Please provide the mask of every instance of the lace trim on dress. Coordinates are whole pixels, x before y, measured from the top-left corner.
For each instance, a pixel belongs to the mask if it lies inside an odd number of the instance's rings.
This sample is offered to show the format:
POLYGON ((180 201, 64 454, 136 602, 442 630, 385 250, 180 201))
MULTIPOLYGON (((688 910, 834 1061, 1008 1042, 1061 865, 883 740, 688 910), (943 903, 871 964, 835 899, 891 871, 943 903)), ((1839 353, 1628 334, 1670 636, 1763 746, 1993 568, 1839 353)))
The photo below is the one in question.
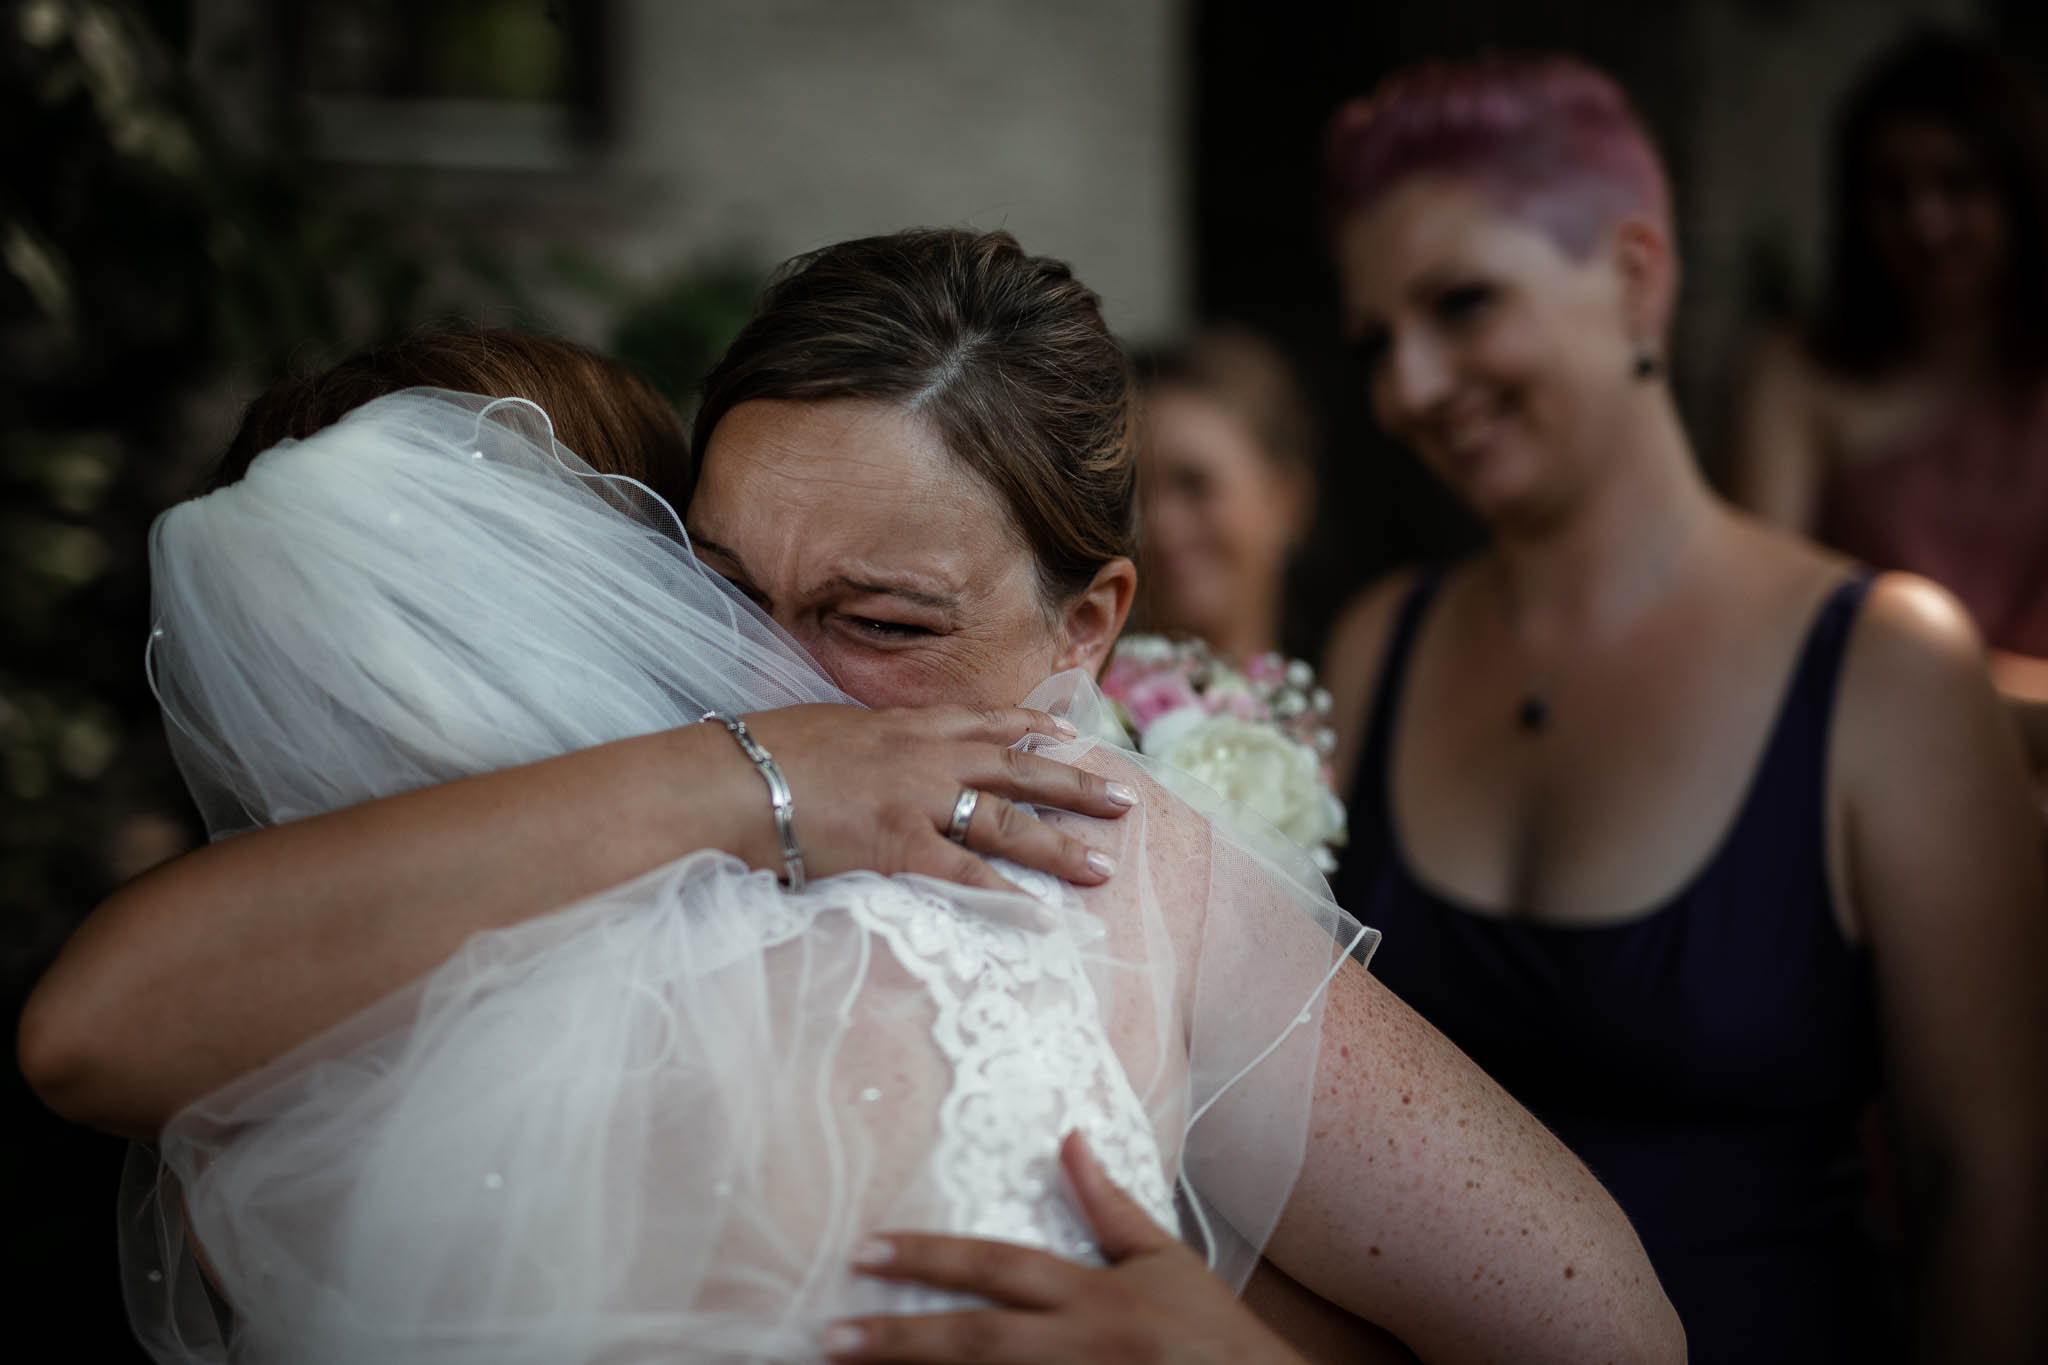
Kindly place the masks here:
MULTIPOLYGON (((951 1087, 940 1108, 932 1176, 961 1233, 1032 1245, 1100 1263, 1092 1235, 1073 1201, 1059 1195, 1058 1142, 1072 1128, 1083 1131, 1106 1171, 1165 1228, 1178 1223, 1158 1137, 1112 1046, 1079 947, 1086 933, 1047 935, 962 913, 938 892, 917 885, 909 895, 862 896, 849 908, 857 921, 884 940, 898 959, 928 990, 936 1007, 933 1040, 954 1069, 951 1087)), ((1001 873, 1070 919, 1094 920, 1070 902, 1062 884, 1046 874, 1005 863, 1001 873)))

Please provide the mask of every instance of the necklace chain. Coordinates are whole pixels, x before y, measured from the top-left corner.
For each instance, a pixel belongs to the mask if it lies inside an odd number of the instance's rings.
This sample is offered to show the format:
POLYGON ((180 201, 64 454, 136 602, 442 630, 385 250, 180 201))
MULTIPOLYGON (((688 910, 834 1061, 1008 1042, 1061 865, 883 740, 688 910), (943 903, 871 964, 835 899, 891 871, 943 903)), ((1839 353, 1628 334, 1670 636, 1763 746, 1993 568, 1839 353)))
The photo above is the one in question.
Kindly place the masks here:
POLYGON ((1535 736, 1547 730, 1552 717, 1551 687, 1547 672, 1535 666, 1534 653, 1512 600, 1505 573, 1496 571, 1497 595, 1503 618, 1525 668, 1525 682, 1517 702, 1514 715, 1516 727, 1526 735, 1535 736))

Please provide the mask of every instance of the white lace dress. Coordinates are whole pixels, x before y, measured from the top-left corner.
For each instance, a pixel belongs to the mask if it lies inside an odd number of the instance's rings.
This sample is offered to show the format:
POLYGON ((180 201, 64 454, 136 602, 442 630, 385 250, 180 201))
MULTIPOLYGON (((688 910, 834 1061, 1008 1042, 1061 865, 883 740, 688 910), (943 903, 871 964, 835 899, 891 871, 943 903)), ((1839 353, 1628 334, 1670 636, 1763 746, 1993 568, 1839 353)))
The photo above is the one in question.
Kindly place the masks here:
MULTIPOLYGON (((1323 984, 1360 933, 1335 908, 1304 854, 1233 833, 1127 758, 1082 739, 1047 751, 1137 782, 1141 808, 1095 831, 1124 871, 1085 894, 1019 868, 1004 869, 1054 914, 1051 929, 1026 924, 1017 899, 916 878, 835 876, 794 895, 722 853, 700 852, 569 909, 474 939, 435 973, 179 1115, 129 1181, 122 1261, 137 1333, 162 1361, 464 1363, 815 1360, 822 1324, 848 1312, 944 1307, 954 1299, 852 1275, 851 1255, 874 1230, 917 1228, 1004 1239, 1087 1259, 1094 1249, 1056 1165, 1062 1135, 1080 1128, 1117 1181, 1241 1283, 1284 1201, 1303 1154, 1323 984)), ((694 561, 667 523, 577 470, 529 409, 415 392, 370 404, 328 434, 263 456, 244 484, 167 514, 153 543, 159 622, 152 664, 187 774, 217 830, 228 831, 684 722, 708 707, 737 711, 837 696, 792 646, 694 561)), ((1098 702, 1085 680, 1070 679, 1035 700, 1081 715, 1098 702)))

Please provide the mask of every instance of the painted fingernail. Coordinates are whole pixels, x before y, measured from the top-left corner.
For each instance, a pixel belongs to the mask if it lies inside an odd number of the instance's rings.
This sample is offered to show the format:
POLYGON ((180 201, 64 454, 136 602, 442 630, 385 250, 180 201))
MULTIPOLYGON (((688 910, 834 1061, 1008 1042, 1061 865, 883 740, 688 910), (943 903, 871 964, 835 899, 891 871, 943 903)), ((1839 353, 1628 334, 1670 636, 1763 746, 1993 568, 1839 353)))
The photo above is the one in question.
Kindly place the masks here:
POLYGON ((1052 727, 1056 733, 1065 738, 1070 739, 1078 737, 1078 729, 1069 721, 1063 717, 1057 716, 1050 716, 1052 727))
POLYGON ((894 1245, 885 1239, 874 1238, 866 1241, 854 1252, 853 1261, 857 1266, 868 1267, 880 1267, 888 1264, 894 1259, 895 1251, 894 1245))
POLYGON ((857 1351, 866 1344, 866 1332, 858 1326, 848 1323, 835 1323, 828 1326, 821 1335, 820 1346, 827 1354, 838 1354, 857 1351))
POLYGON ((1112 781, 1107 783, 1105 789, 1107 798, 1114 804, 1125 807, 1135 806, 1138 800, 1136 789, 1122 782, 1112 781))
POLYGON ((1098 875, 1106 878, 1113 875, 1117 865, 1115 860, 1105 853, 1091 849, 1086 855, 1085 860, 1089 868, 1098 875))

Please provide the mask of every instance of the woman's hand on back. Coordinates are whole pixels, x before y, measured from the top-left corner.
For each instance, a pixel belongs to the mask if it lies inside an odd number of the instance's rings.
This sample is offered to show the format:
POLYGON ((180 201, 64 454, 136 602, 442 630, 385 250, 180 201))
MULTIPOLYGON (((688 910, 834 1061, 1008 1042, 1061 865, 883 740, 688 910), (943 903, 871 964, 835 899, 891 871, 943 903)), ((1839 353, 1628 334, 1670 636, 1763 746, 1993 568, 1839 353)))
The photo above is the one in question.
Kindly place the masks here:
MULTIPOLYGON (((1074 727, 1048 713, 1020 708, 982 709, 953 705, 871 711, 835 705, 808 705, 752 714, 745 721, 780 766, 791 787, 797 838, 810 877, 856 870, 918 873, 988 890, 1015 891, 984 859, 1002 857, 1082 885, 1099 884, 1115 871, 1109 858, 1030 815, 1024 805, 1044 806, 1102 818, 1119 817, 1137 802, 1133 788, 1014 746, 1029 735, 1071 739, 1074 727), (968 788, 981 793, 961 844, 947 837, 957 801, 968 788)), ((758 866, 779 867, 780 852, 764 800, 758 842, 734 851, 758 866)))
POLYGON ((1100 1269, 1015 1244, 931 1234, 897 1233, 873 1240, 858 1264, 864 1272, 880 1278, 979 1295, 993 1302, 992 1308, 916 1316, 877 1316, 834 1324, 823 1343, 834 1362, 1014 1362, 1018 1365, 1144 1361, 1169 1365, 1303 1365, 1302 1359, 1245 1308, 1196 1253, 1153 1223, 1139 1204, 1110 1181, 1077 1132, 1061 1145, 1061 1164, 1109 1266, 1100 1269))

